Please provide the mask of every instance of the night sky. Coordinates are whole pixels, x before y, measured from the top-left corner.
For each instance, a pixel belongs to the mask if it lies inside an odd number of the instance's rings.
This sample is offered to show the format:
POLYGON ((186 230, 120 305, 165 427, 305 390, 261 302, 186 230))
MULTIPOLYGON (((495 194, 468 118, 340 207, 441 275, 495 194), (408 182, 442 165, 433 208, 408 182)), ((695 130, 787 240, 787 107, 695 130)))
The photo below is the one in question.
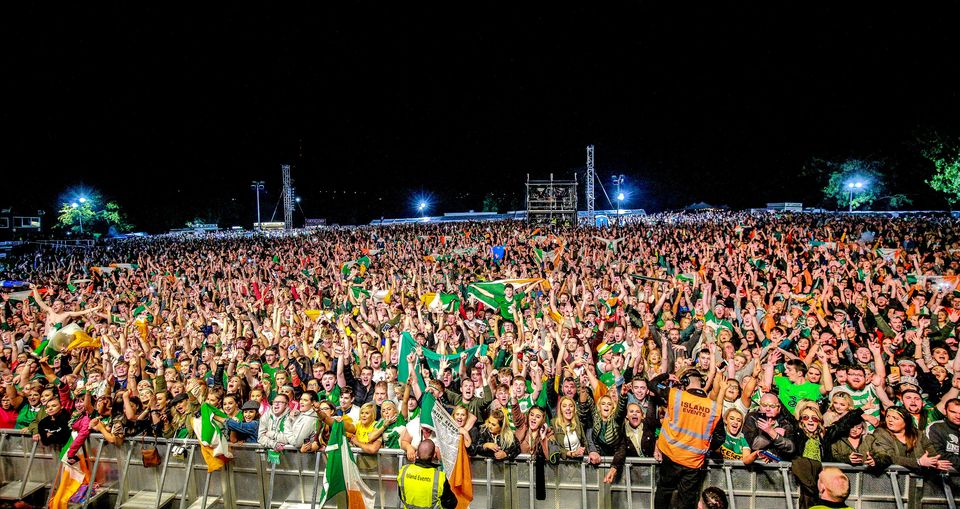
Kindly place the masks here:
POLYGON ((308 9, 273 10, 226 6, 207 13, 163 3, 144 10, 7 12, 0 22, 4 47, 0 77, 4 147, 0 154, 6 203, 53 211, 62 192, 82 183, 120 201, 138 230, 157 231, 199 217, 228 226, 255 220, 252 179, 268 181, 262 207, 268 220, 280 196, 280 163, 290 162, 305 216, 349 223, 411 215, 418 195, 430 196, 432 212, 481 209, 485 193, 496 192, 504 210, 521 206, 524 176, 583 176, 586 144, 596 144, 598 170, 607 186, 612 173, 625 173, 632 206, 661 211, 701 200, 743 208, 780 200, 819 204, 821 184, 797 174, 810 158, 866 157, 885 160, 895 189, 914 198, 916 208, 943 208, 945 202, 923 184, 931 168, 918 154, 915 137, 929 128, 956 134, 960 109, 956 8, 885 7, 872 4, 713 5, 705 7, 647 4, 600 10, 543 6, 448 4, 446 8, 348 7, 317 1, 308 9))

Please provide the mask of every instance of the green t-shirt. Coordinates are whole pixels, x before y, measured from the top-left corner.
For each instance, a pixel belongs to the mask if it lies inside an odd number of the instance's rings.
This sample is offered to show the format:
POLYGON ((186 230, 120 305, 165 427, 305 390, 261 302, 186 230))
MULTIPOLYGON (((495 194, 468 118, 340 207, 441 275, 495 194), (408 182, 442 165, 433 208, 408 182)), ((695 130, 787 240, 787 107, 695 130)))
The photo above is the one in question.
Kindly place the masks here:
POLYGON ((327 400, 336 407, 339 407, 340 401, 340 395, 341 393, 339 385, 334 385, 333 389, 328 393, 322 389, 318 392, 318 396, 319 400, 327 400))
POLYGON ((733 436, 727 433, 726 438, 719 451, 723 459, 734 460, 743 460, 743 450, 749 448, 749 445, 746 439, 741 432, 739 435, 733 436))
MULTIPOLYGON (((383 441, 383 447, 393 449, 399 449, 400 445, 399 441, 401 432, 407 423, 407 422, 402 415, 398 415, 396 421, 388 426, 381 437, 383 441)), ((384 420, 382 419, 374 425, 378 430, 384 426, 384 420)))
POLYGON ((806 381, 801 384, 794 384, 786 376, 778 376, 774 378, 774 384, 778 389, 779 398, 786 407, 790 414, 794 414, 796 408, 800 400, 804 399, 816 402, 820 397, 820 385, 812 382, 806 381))

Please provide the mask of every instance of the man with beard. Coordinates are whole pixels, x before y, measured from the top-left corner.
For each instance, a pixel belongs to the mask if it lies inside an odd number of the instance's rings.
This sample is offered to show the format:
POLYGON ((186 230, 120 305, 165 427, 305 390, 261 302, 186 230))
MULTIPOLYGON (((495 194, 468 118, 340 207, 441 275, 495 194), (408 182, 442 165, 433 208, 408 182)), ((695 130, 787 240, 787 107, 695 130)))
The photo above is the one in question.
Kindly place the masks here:
POLYGON ((854 408, 863 409, 868 433, 873 431, 880 421, 881 403, 884 408, 894 405, 887 396, 884 387, 886 375, 886 370, 879 344, 875 341, 869 341, 869 348, 874 360, 875 372, 868 382, 864 368, 858 365, 847 367, 846 385, 835 387, 830 395, 831 401, 834 394, 839 391, 844 391, 849 393, 854 403, 854 408))
POLYGON ((924 430, 930 422, 940 419, 942 415, 936 407, 928 404, 920 391, 919 383, 912 377, 901 377, 899 388, 899 402, 910 415, 918 429, 924 430))

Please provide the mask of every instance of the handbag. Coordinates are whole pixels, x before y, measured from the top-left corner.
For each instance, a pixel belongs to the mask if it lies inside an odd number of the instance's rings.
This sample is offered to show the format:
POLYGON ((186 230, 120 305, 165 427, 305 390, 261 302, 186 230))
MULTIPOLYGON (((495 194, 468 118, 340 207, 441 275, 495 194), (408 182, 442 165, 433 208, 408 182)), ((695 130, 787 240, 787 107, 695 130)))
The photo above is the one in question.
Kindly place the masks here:
POLYGON ((144 467, 147 468, 155 467, 159 466, 161 462, 161 457, 154 441, 149 448, 147 443, 145 441, 142 448, 142 462, 144 467))

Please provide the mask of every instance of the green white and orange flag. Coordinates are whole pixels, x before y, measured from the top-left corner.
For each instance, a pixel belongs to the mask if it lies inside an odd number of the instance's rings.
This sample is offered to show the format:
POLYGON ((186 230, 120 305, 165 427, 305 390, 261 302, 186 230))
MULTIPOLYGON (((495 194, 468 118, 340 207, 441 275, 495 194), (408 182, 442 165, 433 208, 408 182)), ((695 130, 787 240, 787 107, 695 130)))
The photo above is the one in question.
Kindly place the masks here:
POLYGON ((562 256, 564 249, 562 245, 552 250, 545 250, 538 248, 534 248, 534 257, 537 263, 541 265, 548 263, 552 263, 556 266, 559 262, 562 256))
POLYGON ((387 304, 391 303, 393 293, 393 289, 378 290, 374 289, 371 293, 370 297, 377 302, 383 302, 387 304))
POLYGON ((130 270, 134 270, 139 268, 139 264, 125 263, 110 263, 110 267, 114 268, 130 270))
POLYGON ((200 416, 192 419, 193 430, 200 442, 202 456, 207 464, 208 472, 213 472, 222 468, 226 462, 234 457, 229 448, 229 443, 225 428, 218 422, 213 419, 214 415, 224 418, 230 418, 227 414, 207 403, 202 403, 200 410, 200 416))
POLYGON ((71 341, 67 347, 67 350, 86 348, 96 348, 98 349, 102 347, 102 340, 93 338, 83 330, 75 332, 73 341, 71 341))
POLYGON ((344 276, 348 276, 352 268, 356 265, 358 268, 360 275, 364 275, 371 263, 369 256, 364 256, 356 260, 351 261, 344 263, 341 267, 341 272, 344 276))
POLYGON ((67 442, 61 449, 59 456, 61 468, 57 489, 51 497, 49 503, 49 509, 68 509, 70 503, 70 499, 79 491, 82 486, 89 484, 90 480, 90 473, 88 468, 86 459, 82 453, 78 453, 79 461, 71 465, 66 460, 66 454, 79 433, 73 430, 67 442))
POLYGON ((70 499, 84 486, 89 484, 90 480, 89 470, 87 466, 86 458, 81 455, 79 461, 72 465, 65 462, 61 463, 62 470, 57 488, 50 500, 49 505, 49 509, 68 509, 70 503, 70 499))
POLYGON ((453 312, 459 309, 460 303, 460 296, 456 294, 440 293, 429 292, 421 295, 420 299, 430 312, 453 312))
POLYGON ((955 276, 926 276, 926 281, 931 283, 931 284, 944 291, 956 291, 960 285, 960 276, 953 275, 955 276))
POLYGON ((902 250, 893 248, 878 248, 875 252, 876 255, 880 257, 887 262, 891 262, 895 260, 902 255, 902 250))
POLYGON ((343 429, 343 422, 335 421, 332 426, 328 443, 325 450, 327 455, 325 472, 322 489, 318 500, 318 507, 322 507, 329 500, 341 493, 346 493, 347 509, 373 509, 375 502, 375 493, 364 482, 361 477, 348 441, 343 429))

